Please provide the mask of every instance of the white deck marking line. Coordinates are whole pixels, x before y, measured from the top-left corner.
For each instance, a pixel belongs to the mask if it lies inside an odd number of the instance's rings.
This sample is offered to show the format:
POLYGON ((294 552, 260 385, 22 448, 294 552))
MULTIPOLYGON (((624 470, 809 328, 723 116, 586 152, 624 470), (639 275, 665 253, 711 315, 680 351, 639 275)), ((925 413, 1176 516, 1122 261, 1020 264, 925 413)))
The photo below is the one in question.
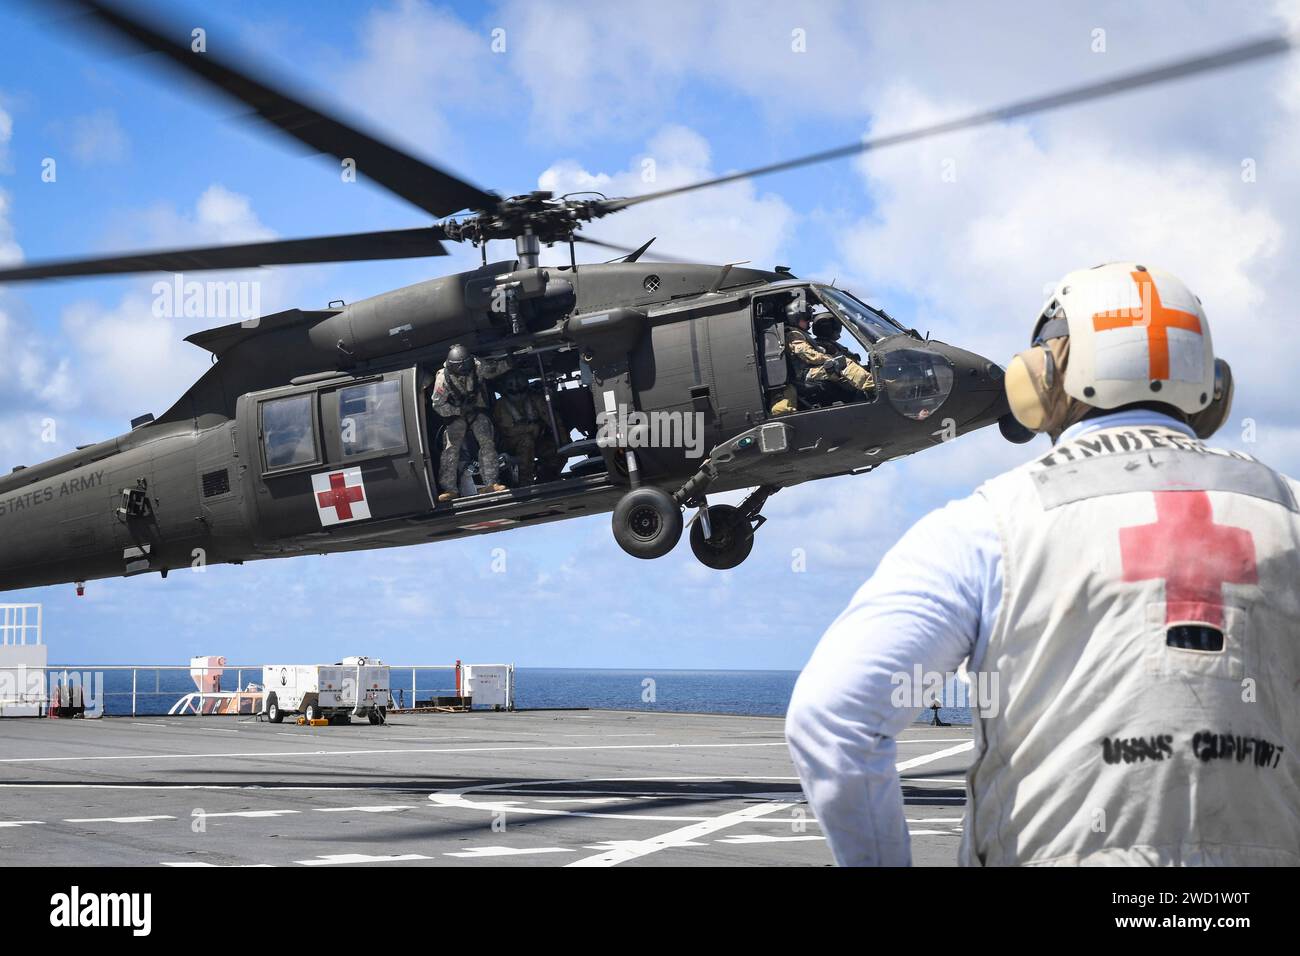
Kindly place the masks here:
POLYGON ((45 821, 29 820, 18 820, 14 821, 0 821, 0 828, 16 828, 31 825, 42 825, 45 821))
POLYGON ((170 862, 164 861, 159 864, 163 866, 177 868, 271 868, 272 864, 263 863, 251 864, 218 864, 201 861, 180 861, 170 862))
POLYGON ((965 785, 965 771, 946 777, 941 777, 909 778, 907 782, 911 783, 920 782, 958 784, 965 785))
POLYGON ((314 808, 314 812, 325 812, 329 813, 344 812, 354 812, 377 813, 397 812, 410 809, 416 809, 416 805, 374 805, 370 806, 314 808))
POLYGON ((300 813, 304 811, 292 809, 270 809, 266 810, 232 811, 228 812, 204 812, 192 814, 197 818, 223 818, 227 817, 246 818, 267 818, 300 813))
MULTIPOLYGON (((406 748, 347 750, 319 750, 252 752, 163 754, 128 754, 37 757, 0 758, 0 764, 74 762, 103 762, 137 760, 157 760, 265 758, 278 758, 298 756, 371 756, 375 755, 540 752, 594 751, 663 749, 724 749, 786 746, 785 741, 775 742, 692 744, 644 744, 533 746, 454 748, 406 748)), ((968 743, 964 749, 970 749, 973 745, 968 743)), ((947 755, 946 750, 937 756, 947 755)))
POLYGON ((794 803, 769 803, 749 806, 705 821, 694 823, 643 841, 629 841, 627 845, 592 856, 585 857, 566 865, 572 867, 612 867, 666 849, 672 848, 717 831, 728 828, 767 814, 790 809, 794 803))
POLYGON ((324 856, 313 859, 293 861, 304 866, 319 866, 342 865, 366 863, 380 863, 422 860, 428 860, 433 858, 420 854, 380 855, 357 854, 341 854, 324 856))
POLYGON ((555 847, 525 848, 515 848, 499 846, 485 846, 472 848, 457 852, 448 852, 441 854, 448 857, 463 858, 468 859, 558 853, 570 853, 575 851, 569 848, 555 847))
POLYGON ((241 733, 239 730, 233 729, 202 727, 199 730, 207 732, 215 732, 235 734, 241 733))
POLYGON ((909 835, 941 835, 952 836, 956 834, 951 830, 943 830, 921 829, 914 830, 909 829, 909 835))
POLYGON ((149 816, 88 818, 67 818, 62 822, 71 823, 114 823, 127 824, 153 822, 161 820, 174 820, 178 818, 168 815, 149 815, 149 816))
POLYGON ((919 766, 961 753, 973 750, 974 746, 973 741, 965 741, 959 745, 906 760, 897 764, 896 768, 899 772, 919 766))
POLYGON ((896 739, 896 744, 917 744, 940 743, 965 743, 973 745, 971 738, 934 738, 930 739, 924 738, 914 738, 912 739, 896 739))
POLYGON ((792 836, 757 834, 744 834, 742 835, 732 835, 721 837, 715 842, 725 844, 743 845, 750 844, 775 843, 809 841, 824 841, 824 837, 820 835, 810 835, 792 836))
MULTIPOLYGON (((592 844, 584 845, 584 849, 608 852, 630 844, 635 844, 639 841, 631 840, 610 840, 592 844)), ((700 847, 707 846, 707 843, 691 841, 678 844, 682 847, 700 847)))
POLYGON ((963 823, 964 817, 956 817, 954 818, 922 818, 908 819, 906 822, 910 824, 915 823, 963 823))

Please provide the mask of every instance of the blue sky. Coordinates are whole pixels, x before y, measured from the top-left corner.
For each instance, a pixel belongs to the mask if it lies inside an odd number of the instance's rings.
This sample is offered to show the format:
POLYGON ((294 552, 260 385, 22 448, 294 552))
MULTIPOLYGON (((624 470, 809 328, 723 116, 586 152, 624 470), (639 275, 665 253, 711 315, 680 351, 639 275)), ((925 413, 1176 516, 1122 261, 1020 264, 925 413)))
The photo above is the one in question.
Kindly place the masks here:
MULTIPOLYGON (((177 20, 206 28, 210 50, 229 49, 484 187, 507 193, 547 186, 637 191, 644 158, 655 160, 658 188, 1045 91, 1299 23, 1295 4, 1210 5, 844 4, 304 3, 284 1, 183 7, 177 20), (504 30, 505 51, 492 52, 493 30, 504 30)), ((663 249, 712 261, 748 259, 846 283, 917 327, 1003 361, 1023 341, 1045 284, 1070 269, 1120 257, 1147 259, 1184 277, 1205 301, 1220 350, 1239 371, 1238 407, 1223 440, 1288 469, 1300 464, 1291 381, 1296 242, 1300 85, 1294 62, 1280 61, 1096 105, 641 208, 592 227, 591 234, 634 245, 656 234, 663 249)), ((396 661, 505 660, 539 666, 796 668, 887 547, 918 516, 1026 456, 1026 451, 983 433, 863 477, 831 480, 777 494, 750 561, 732 573, 701 569, 685 544, 665 560, 639 563, 616 549, 604 517, 392 552, 305 558, 92 584, 80 600, 70 586, 9 594, 7 601, 43 601, 52 655, 67 662, 180 661, 195 653, 221 653, 241 662, 368 653, 396 661)), ((235 119, 233 108, 153 64, 58 35, 55 18, 23 5, 0 8, 0 256, 29 258, 423 225, 421 214, 364 182, 343 184, 334 165, 235 119), (43 159, 57 160, 57 182, 41 182, 43 159)), ((152 276, 0 288, 0 469, 33 462, 124 431, 131 416, 165 410, 208 360, 180 339, 205 323, 152 319, 148 306, 152 276), (57 423, 55 442, 40 440, 45 420, 57 423)), ((351 300, 450 271, 476 258, 469 248, 448 259, 262 270, 263 311, 351 300)))

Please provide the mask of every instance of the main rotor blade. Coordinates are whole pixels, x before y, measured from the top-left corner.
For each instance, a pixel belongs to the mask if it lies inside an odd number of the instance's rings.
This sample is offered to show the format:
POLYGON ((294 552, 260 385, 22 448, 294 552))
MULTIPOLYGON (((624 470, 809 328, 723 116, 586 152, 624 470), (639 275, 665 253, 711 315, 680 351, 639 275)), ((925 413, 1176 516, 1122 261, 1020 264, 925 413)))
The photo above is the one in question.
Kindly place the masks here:
POLYGON ((588 237, 584 235, 576 234, 572 237, 575 242, 583 243, 622 253, 626 255, 641 251, 652 259, 668 262, 689 262, 693 260, 662 253, 652 249, 644 250, 612 243, 588 237))
POLYGON ((447 255, 441 241, 441 230, 436 227, 417 228, 189 249, 152 251, 101 258, 49 261, 0 270, 0 283, 51 278, 149 272, 179 272, 234 269, 273 265, 392 259, 447 255))
POLYGON ((1296 42, 1286 35, 1274 35, 1112 78, 1017 102, 1010 105, 894 134, 868 139, 804 156, 681 186, 631 197, 609 200, 602 205, 607 213, 646 202, 744 179, 812 165, 943 134, 1021 117, 1098 99, 1199 74, 1211 72, 1287 52, 1296 42))
POLYGON ((354 159, 357 172, 437 218, 463 210, 492 210, 497 206, 498 197, 374 137, 277 88, 214 52, 192 52, 189 27, 179 28, 152 18, 157 28, 116 3, 102 0, 67 0, 107 31, 148 51, 160 53, 185 70, 247 107, 265 122, 317 151, 341 160, 354 159))

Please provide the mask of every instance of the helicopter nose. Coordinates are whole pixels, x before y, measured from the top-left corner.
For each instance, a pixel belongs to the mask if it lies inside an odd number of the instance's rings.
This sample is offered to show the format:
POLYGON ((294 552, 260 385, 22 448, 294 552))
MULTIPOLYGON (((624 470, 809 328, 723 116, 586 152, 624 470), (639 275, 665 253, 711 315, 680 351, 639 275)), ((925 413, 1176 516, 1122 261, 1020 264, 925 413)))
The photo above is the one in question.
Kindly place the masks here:
POLYGON ((932 343, 935 349, 952 364, 954 371, 954 407, 962 410, 960 431, 964 433, 997 423, 1004 438, 1018 444, 1032 439, 1033 435, 1018 422, 1011 413, 1005 393, 1005 369, 997 363, 979 354, 941 343, 932 343))

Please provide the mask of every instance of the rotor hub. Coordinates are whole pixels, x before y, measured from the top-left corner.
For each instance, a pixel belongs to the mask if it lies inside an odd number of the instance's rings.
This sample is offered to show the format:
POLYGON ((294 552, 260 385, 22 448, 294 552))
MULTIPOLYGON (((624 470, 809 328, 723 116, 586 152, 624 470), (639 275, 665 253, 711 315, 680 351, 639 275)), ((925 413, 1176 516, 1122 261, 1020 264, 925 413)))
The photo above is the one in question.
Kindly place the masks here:
POLYGON ((539 243, 569 242, 580 225, 606 215, 604 198, 580 200, 564 198, 555 199, 550 191, 535 191, 530 193, 501 200, 492 211, 456 220, 443 221, 441 227, 447 238, 456 241, 467 241, 477 245, 492 239, 513 239, 523 236, 534 236, 539 243))

